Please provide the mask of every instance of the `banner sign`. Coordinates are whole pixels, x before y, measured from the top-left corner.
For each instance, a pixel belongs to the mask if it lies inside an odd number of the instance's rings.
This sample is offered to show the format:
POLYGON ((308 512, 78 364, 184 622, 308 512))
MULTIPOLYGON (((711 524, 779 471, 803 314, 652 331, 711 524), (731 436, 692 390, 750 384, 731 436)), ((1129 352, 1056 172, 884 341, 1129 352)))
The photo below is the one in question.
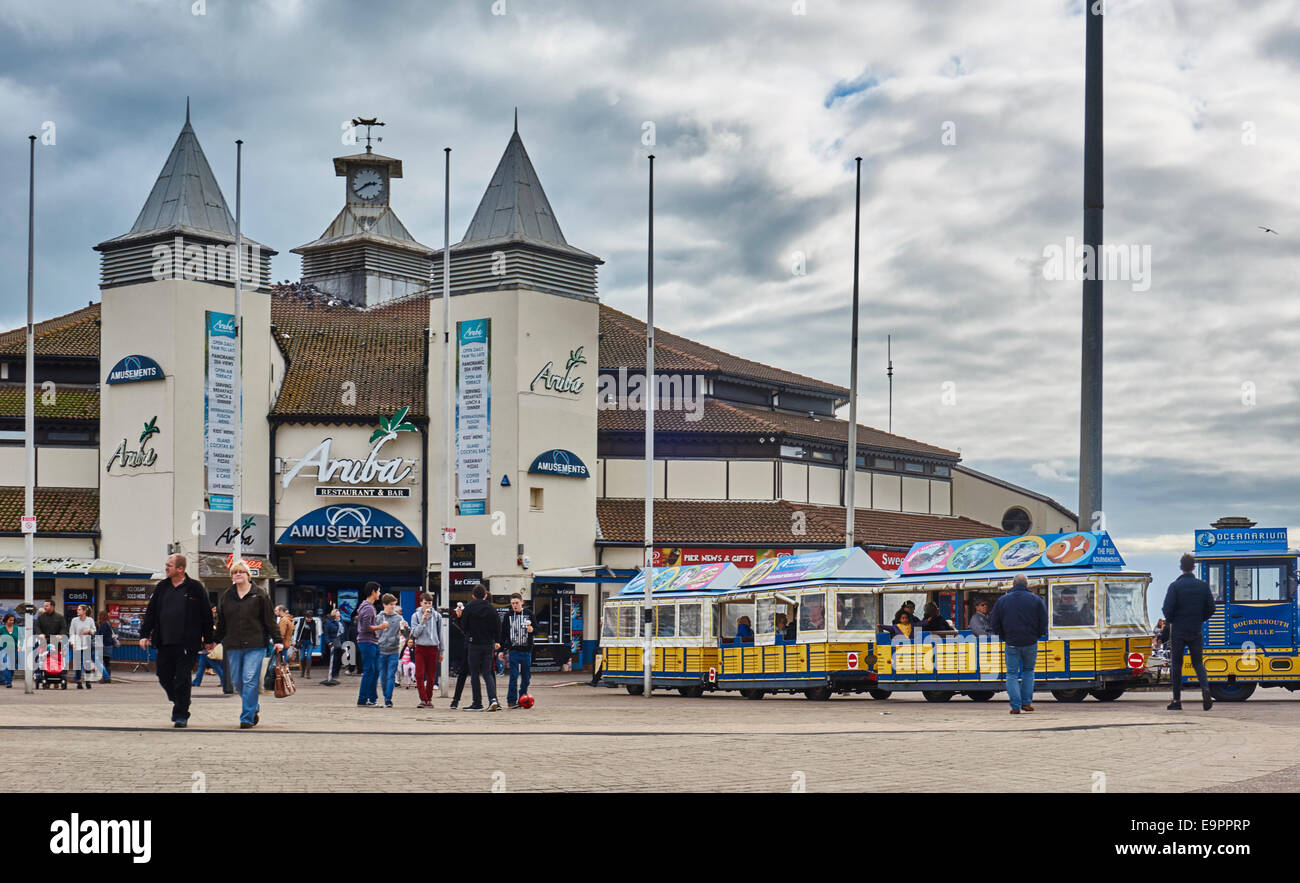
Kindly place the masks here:
POLYGON ((450 544, 449 563, 450 568, 466 568, 471 569, 476 566, 476 544, 450 544))
POLYGON ((414 532, 397 519, 380 509, 358 504, 322 507, 304 514, 282 533, 278 541, 279 545, 306 546, 420 547, 420 543, 414 532))
POLYGON ((946 541, 933 541, 915 544, 905 557, 899 572, 905 574, 964 573, 1063 567, 1124 567, 1123 561, 1107 532, 1074 532, 1070 533, 946 541))
POLYGON ((146 356, 140 355, 128 355, 117 362, 110 371, 106 379, 106 384, 116 384, 147 381, 164 379, 163 371, 156 361, 146 356))
POLYGON ((848 549, 842 548, 766 559, 757 563, 740 582, 740 586, 755 586, 775 583, 834 578, 884 578, 888 575, 859 547, 848 549))
POLYGON ((543 474, 567 476, 586 479, 590 477, 589 470, 577 455, 563 449, 553 449, 537 456, 532 462, 528 470, 529 474, 543 474))
POLYGON ((387 487, 407 480, 415 468, 400 456, 386 459, 379 456, 383 446, 399 437, 399 433, 408 432, 417 433, 418 429, 406 419, 410 407, 402 407, 391 417, 380 417, 379 426, 369 436, 370 451, 364 460, 332 457, 333 437, 326 437, 284 473, 281 483, 287 489, 293 480, 301 475, 313 477, 319 485, 315 490, 317 496, 396 497, 410 497, 410 488, 387 487), (353 487, 325 486, 334 480, 353 487))
POLYGON ((907 553, 901 552, 878 550, 868 550, 869 557, 884 569, 890 571, 896 571, 901 565, 907 553))
MULTIPOLYGON (((734 588, 741 573, 734 565, 724 563, 717 564, 655 568, 654 573, 653 593, 668 592, 694 592, 734 588)), ((646 578, 644 569, 631 579, 623 588, 622 594, 643 594, 646 578)))
POLYGON ((1268 551, 1286 552, 1288 548, 1288 536, 1286 528, 1273 529, 1269 528, 1253 528, 1249 529, 1231 529, 1199 530, 1195 531, 1195 546, 1197 551, 1232 552, 1268 551))
MULTIPOLYGON (((233 513, 227 510, 209 510, 202 510, 202 531, 200 537, 200 552, 231 554, 236 533, 233 527, 232 518, 233 513)), ((270 523, 267 515, 242 513, 241 555, 269 556, 270 552, 270 523)))
POLYGON ((458 515, 486 515, 490 468, 490 390, 491 374, 490 357, 491 319, 485 318, 457 322, 457 391, 455 424, 458 515))
POLYGON ((756 548, 739 549, 729 548, 705 548, 655 547, 653 560, 654 567, 688 566, 702 564, 731 563, 742 569, 753 568, 758 561, 795 554, 792 549, 756 548))
POLYGON ((204 432, 204 461, 206 473, 206 491, 210 494, 234 494, 234 426, 235 394, 234 374, 237 344, 234 315, 206 310, 204 432))

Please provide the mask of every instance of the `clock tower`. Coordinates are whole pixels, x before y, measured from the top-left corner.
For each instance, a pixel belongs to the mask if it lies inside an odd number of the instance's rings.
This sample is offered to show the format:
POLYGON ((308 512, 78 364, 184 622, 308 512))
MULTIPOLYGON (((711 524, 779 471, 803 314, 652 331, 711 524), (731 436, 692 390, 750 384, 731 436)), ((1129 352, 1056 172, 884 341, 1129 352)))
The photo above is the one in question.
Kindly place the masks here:
POLYGON ((302 281, 315 284, 320 290, 359 306, 368 307, 413 294, 429 288, 432 249, 415 240, 395 214, 390 203, 391 180, 402 177, 402 161, 373 152, 368 134, 364 153, 333 158, 335 174, 345 181, 345 205, 319 239, 291 250, 302 257, 302 281))

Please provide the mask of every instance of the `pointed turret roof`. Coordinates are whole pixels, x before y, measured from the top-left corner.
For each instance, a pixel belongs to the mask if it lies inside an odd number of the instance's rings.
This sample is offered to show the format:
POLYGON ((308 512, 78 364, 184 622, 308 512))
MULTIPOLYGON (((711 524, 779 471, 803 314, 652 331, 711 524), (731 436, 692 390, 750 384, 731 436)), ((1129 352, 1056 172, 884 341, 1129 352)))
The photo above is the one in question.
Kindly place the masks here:
POLYGON ((235 221, 191 124, 187 99, 185 122, 131 230, 127 233, 104 242, 96 248, 110 247, 140 238, 179 233, 210 237, 223 241, 233 242, 235 238, 235 221))
POLYGON ((516 126, 462 241, 455 246, 457 250, 513 243, 527 243, 600 262, 598 258, 568 244, 564 236, 519 134, 516 126))

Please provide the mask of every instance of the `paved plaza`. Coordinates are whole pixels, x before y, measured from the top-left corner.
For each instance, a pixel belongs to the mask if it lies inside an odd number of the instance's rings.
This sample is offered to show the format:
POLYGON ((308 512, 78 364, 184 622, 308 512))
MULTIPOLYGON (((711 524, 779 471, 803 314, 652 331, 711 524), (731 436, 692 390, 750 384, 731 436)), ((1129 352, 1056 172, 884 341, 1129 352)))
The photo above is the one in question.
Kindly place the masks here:
POLYGON ((44 790, 189 792, 198 784, 210 791, 407 791, 421 768, 430 789, 451 791, 719 791, 786 792, 802 783, 807 791, 1091 791, 1102 785, 1110 792, 1300 790, 1300 700, 1284 690, 1262 690, 1246 703, 1219 704, 1208 714, 1189 700, 1183 713, 1166 712, 1167 693, 1132 694, 1112 703, 1061 704, 1044 695, 1033 715, 1010 716, 1005 702, 931 704, 916 696, 879 701, 839 696, 826 703, 786 696, 753 701, 728 693, 689 699, 670 693, 634 698, 621 689, 591 688, 583 675, 549 674, 534 678, 535 708, 487 714, 453 711, 438 697, 433 710, 416 709, 416 690, 399 688, 394 709, 355 707, 356 677, 333 689, 302 680, 297 695, 282 700, 263 694, 261 724, 253 730, 237 730, 239 698, 223 696, 211 675, 196 692, 189 729, 173 730, 162 690, 149 674, 139 673, 93 689, 23 693, 19 685, 0 694, 0 788, 6 791, 44 790))

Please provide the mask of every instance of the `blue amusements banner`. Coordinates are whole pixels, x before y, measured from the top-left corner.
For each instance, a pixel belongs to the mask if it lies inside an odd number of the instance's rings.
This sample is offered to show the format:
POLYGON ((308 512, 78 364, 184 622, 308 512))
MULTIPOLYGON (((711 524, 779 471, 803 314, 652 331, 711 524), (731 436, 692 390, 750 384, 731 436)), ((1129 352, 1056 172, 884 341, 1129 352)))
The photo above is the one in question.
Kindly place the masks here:
POLYGON ((419 547, 420 543, 414 532, 396 518, 380 509, 363 505, 338 505, 318 508, 301 516, 281 534, 277 544, 295 546, 358 546, 381 547, 419 547))
POLYGON ((1195 531, 1195 544, 1197 551, 1208 552, 1288 551, 1288 536, 1286 528, 1252 528, 1250 529, 1229 529, 1199 530, 1195 531))
POLYGON ((544 474, 565 476, 581 478, 589 478, 590 474, 588 469, 581 459, 571 452, 563 449, 553 449, 537 456, 528 469, 529 474, 544 474))
POLYGON ((921 575, 1016 570, 1033 568, 1086 567, 1119 568, 1125 565, 1107 532, 1072 532, 1058 534, 934 541, 915 544, 903 560, 898 573, 921 575))
POLYGON ((110 371, 106 379, 106 384, 116 384, 147 381, 164 379, 164 373, 156 361, 149 357, 137 354, 125 356, 117 362, 110 371))
POLYGON ((486 514, 491 461, 490 457, 491 319, 484 318, 457 322, 457 389, 455 427, 457 500, 459 516, 486 514))

